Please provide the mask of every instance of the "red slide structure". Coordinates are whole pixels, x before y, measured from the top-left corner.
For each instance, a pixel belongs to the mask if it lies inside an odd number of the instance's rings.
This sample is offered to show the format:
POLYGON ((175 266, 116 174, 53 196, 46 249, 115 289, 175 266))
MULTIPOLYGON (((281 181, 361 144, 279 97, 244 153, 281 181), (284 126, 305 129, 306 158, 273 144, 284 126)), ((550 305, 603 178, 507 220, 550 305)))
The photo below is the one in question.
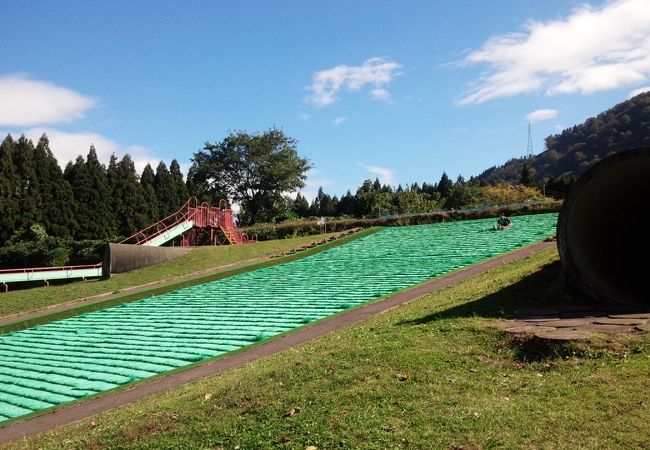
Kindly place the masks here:
MULTIPOLYGON (((243 244, 257 241, 256 237, 252 240, 238 229, 233 219, 232 211, 225 200, 221 200, 218 207, 211 206, 205 202, 199 205, 196 197, 191 197, 178 211, 121 241, 120 244, 128 244, 148 246, 159 246, 181 235, 180 244, 184 246, 211 245, 224 244, 243 244)), ((9 283, 37 281, 43 281, 45 285, 49 285, 49 280, 83 278, 96 278, 105 276, 103 264, 99 263, 95 265, 6 269, 0 270, 0 290, 7 292, 9 288, 9 283)))
POLYGON ((210 206, 206 201, 199 205, 196 197, 191 197, 178 211, 166 217, 152 225, 124 239, 119 243, 124 244, 159 246, 181 235, 181 246, 232 244, 243 244, 257 241, 255 239, 251 239, 237 227, 234 221, 232 211, 225 200, 221 200, 218 206, 210 206))

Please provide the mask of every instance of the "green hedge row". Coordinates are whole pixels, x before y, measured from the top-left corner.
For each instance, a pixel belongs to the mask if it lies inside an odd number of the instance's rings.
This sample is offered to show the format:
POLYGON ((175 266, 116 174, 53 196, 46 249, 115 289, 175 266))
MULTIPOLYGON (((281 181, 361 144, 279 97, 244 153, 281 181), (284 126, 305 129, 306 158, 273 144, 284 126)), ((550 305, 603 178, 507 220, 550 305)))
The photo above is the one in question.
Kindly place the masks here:
POLYGON ((22 242, 0 248, 0 269, 53 266, 95 264, 102 261, 103 249, 107 241, 88 240, 76 241, 50 237, 38 241, 22 242))
POLYGON ((523 205, 471 210, 445 211, 418 214, 372 218, 352 218, 327 220, 325 226, 318 225, 316 220, 310 220, 286 222, 275 224, 262 224, 241 229, 250 237, 256 236, 261 241, 311 235, 327 232, 337 232, 356 227, 391 226, 401 226, 425 224, 464 220, 488 218, 496 218, 502 213, 510 216, 543 213, 560 211, 561 202, 552 202, 543 204, 523 205))

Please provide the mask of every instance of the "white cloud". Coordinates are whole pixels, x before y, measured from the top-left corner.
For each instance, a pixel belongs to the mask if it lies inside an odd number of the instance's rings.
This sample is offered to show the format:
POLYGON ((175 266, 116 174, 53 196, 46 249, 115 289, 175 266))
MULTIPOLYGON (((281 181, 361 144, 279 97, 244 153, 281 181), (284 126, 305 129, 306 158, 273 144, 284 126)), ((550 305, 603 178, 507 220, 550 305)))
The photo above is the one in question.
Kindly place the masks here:
POLYGON ((372 90, 371 91, 371 97, 376 100, 381 101, 386 101, 390 100, 390 94, 386 89, 382 88, 376 88, 372 90))
POLYGON ((650 75, 650 7, 647 0, 616 0, 599 7, 584 5, 574 10, 570 16, 564 19, 547 22, 530 22, 525 25, 523 32, 506 34, 489 39, 480 50, 470 52, 463 61, 466 65, 483 64, 488 65, 488 71, 465 96, 458 101, 459 105, 478 104, 494 99, 528 93, 542 92, 547 95, 570 94, 576 93, 587 94, 631 85, 646 81, 650 75))
POLYGON ((342 116, 335 118, 332 122, 333 125, 337 126, 341 124, 347 120, 347 116, 342 116))
POLYGON ((646 92, 650 92, 650 86, 646 86, 639 88, 632 91, 628 94, 628 99, 629 99, 638 95, 646 92))
MULTIPOLYGON (((69 161, 74 161, 81 154, 85 159, 92 143, 95 147, 98 158, 102 163, 107 164, 112 153, 116 154, 119 158, 123 157, 126 153, 130 154, 139 175, 148 162, 155 169, 161 158, 156 157, 151 149, 137 145, 123 146, 108 138, 96 133, 88 132, 71 133, 49 128, 33 128, 23 132, 26 136, 36 143, 44 132, 50 141, 50 147, 60 166, 64 168, 69 161)), ((186 170, 188 164, 181 164, 182 170, 186 170)), ((165 161, 168 167, 171 161, 165 161)))
POLYGON ((9 75, 0 78, 0 126, 30 126, 69 122, 83 117, 86 111, 96 106, 96 100, 69 89, 55 85, 46 81, 32 80, 20 75, 9 75))
POLYGON ((554 109, 539 109, 530 113, 526 116, 527 120, 531 123, 535 123, 556 118, 559 111, 554 109))
POLYGON ((312 84, 310 88, 311 94, 308 99, 314 106, 319 107, 327 106, 336 102, 339 91, 344 88, 352 92, 358 91, 367 86, 371 87, 370 95, 372 99, 386 101, 391 97, 385 87, 399 74, 398 69, 402 67, 399 63, 389 61, 382 57, 374 57, 365 61, 359 66, 340 65, 333 68, 314 73, 312 84))
POLYGON ((388 168, 377 166, 361 164, 359 165, 369 172, 377 177, 382 185, 386 184, 387 185, 391 186, 395 184, 395 175, 393 170, 388 168))

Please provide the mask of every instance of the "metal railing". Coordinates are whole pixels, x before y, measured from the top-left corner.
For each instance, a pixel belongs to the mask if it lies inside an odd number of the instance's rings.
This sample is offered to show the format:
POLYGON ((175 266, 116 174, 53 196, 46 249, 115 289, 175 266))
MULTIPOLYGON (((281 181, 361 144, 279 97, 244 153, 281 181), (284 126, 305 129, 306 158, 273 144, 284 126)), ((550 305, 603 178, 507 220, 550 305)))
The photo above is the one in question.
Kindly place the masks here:
POLYGON ((6 293, 9 289, 8 283, 20 282, 42 281, 49 286, 49 280, 81 278, 97 278, 103 276, 103 262, 91 265, 73 265, 50 267, 17 268, 11 269, 0 269, 0 284, 6 293))
POLYGON ((150 226, 142 230, 141 230, 119 242, 121 244, 127 244, 142 245, 151 240, 161 235, 172 228, 182 223, 193 219, 195 213, 197 208, 197 198, 193 196, 176 212, 162 219, 150 226), (193 203, 194 207, 191 206, 193 203))

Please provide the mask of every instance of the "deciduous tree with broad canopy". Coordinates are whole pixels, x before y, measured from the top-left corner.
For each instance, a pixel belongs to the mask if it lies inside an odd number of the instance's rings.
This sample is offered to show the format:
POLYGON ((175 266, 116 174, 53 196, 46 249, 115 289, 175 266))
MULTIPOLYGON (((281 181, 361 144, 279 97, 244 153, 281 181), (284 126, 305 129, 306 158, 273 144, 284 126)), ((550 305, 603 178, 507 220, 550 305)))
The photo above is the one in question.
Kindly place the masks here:
POLYGON ((239 202, 241 207, 240 218, 251 225, 266 218, 266 216, 273 213, 273 205, 282 195, 296 190, 305 186, 306 173, 311 167, 310 162, 298 155, 296 140, 285 135, 281 129, 272 128, 265 132, 252 134, 242 131, 232 132, 220 142, 212 144, 206 141, 203 149, 195 153, 188 177, 198 197, 216 202, 223 196, 232 201, 239 202))

